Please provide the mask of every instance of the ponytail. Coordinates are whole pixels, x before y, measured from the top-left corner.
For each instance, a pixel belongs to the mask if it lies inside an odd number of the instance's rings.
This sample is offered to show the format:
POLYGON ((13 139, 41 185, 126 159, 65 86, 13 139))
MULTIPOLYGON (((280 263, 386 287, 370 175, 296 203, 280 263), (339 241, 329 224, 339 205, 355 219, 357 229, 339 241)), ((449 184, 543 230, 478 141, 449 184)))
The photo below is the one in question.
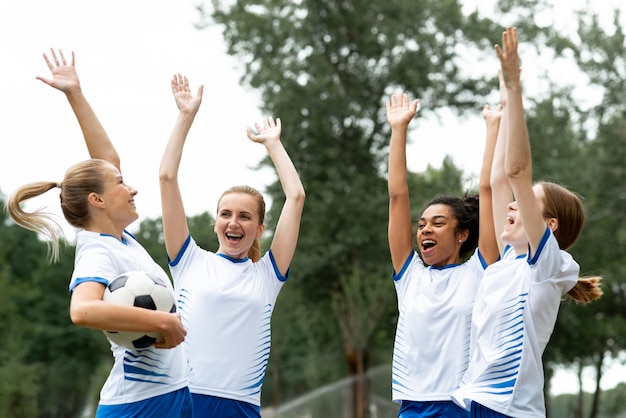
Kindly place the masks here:
POLYGON ((602 278, 599 276, 595 276, 591 277, 580 277, 575 285, 567 294, 568 297, 572 299, 578 304, 586 304, 599 298, 603 293, 600 287, 600 282, 602 278))
POLYGON ((47 181, 31 183, 18 188, 9 198, 6 204, 6 209, 10 216, 18 225, 42 235, 46 240, 48 247, 50 257, 50 261, 57 261, 59 256, 59 240, 63 235, 61 228, 53 215, 40 208, 32 212, 27 212, 22 209, 21 204, 24 201, 41 195, 54 188, 59 187, 59 183, 47 181))
POLYGON ((248 252, 248 256, 252 262, 257 262, 260 258, 260 246, 259 239, 257 238, 256 237, 253 243, 248 252))

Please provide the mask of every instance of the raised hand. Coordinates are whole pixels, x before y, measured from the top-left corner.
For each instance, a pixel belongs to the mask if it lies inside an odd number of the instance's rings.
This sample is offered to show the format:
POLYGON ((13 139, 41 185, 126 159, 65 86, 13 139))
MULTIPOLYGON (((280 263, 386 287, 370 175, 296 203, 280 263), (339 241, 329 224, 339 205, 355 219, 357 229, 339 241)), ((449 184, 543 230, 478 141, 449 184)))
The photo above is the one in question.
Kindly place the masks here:
POLYGON ((74 52, 71 53, 71 64, 68 65, 64 56, 61 50, 58 51, 58 57, 53 48, 51 48, 51 61, 45 53, 43 56, 52 74, 53 78, 51 79, 39 76, 36 79, 67 94, 70 94, 81 91, 79 79, 75 69, 75 61, 74 52))
POLYGON ((419 101, 417 99, 410 102, 408 94, 402 94, 392 95, 390 99, 386 101, 387 120, 392 127, 399 126, 406 127, 416 114, 419 101))
POLYGON ((482 115, 488 127, 491 126, 498 126, 502 115, 502 108, 503 108, 502 104, 498 104, 493 110, 488 104, 483 108, 482 115))
POLYGON ((263 120, 262 124, 255 123, 254 127, 256 131, 255 133, 252 129, 247 129, 246 133, 249 139, 253 141, 258 143, 267 144, 271 142, 280 140, 281 130, 281 122, 280 118, 276 118, 276 122, 271 116, 263 120))
POLYGON ((189 84, 187 77, 180 74, 175 74, 171 82, 171 86, 177 107, 181 113, 193 114, 194 115, 198 110, 202 101, 203 89, 203 85, 199 86, 196 97, 194 97, 190 91, 189 84))
POLYGON ((496 52, 501 64, 502 80, 507 88, 513 87, 520 83, 520 62, 518 52, 518 42, 517 29, 514 27, 509 27, 502 33, 502 47, 498 45, 495 45, 496 52))

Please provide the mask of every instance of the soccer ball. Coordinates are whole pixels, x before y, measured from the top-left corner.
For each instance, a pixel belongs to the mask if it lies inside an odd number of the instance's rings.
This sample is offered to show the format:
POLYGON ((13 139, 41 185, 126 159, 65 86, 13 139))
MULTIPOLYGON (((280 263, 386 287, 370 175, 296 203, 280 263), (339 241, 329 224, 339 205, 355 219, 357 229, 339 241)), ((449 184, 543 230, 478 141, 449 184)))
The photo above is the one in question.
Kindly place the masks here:
MULTIPOLYGON (((106 288, 103 297, 103 301, 114 303, 173 313, 176 309, 174 295, 160 277, 141 271, 132 271, 120 275, 110 282, 106 288)), ((141 349, 149 347, 157 341, 161 341, 161 335, 157 332, 104 331, 105 335, 116 344, 132 349, 141 349)))

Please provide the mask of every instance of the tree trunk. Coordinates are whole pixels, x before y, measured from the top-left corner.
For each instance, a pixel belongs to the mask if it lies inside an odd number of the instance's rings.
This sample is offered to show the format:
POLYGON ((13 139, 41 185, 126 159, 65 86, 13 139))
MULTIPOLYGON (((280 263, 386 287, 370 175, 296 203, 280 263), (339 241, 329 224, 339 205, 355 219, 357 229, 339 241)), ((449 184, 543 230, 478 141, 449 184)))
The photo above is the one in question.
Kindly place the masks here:
POLYGON ((369 383, 366 374, 368 366, 369 355, 367 350, 356 350, 352 349, 347 351, 347 359, 349 367, 350 376, 352 379, 352 392, 353 414, 353 418, 369 418, 369 383))
POLYGON ((596 382, 595 391, 593 396, 592 405, 591 411, 589 417, 592 418, 597 418, 598 416, 600 397, 601 391, 600 384, 602 376, 602 372, 604 356, 604 351, 601 351, 597 358, 595 365, 596 373, 596 382))
POLYGON ((582 377, 583 369, 583 363, 580 359, 577 364, 577 376, 578 380, 579 388, 575 410, 574 418, 583 418, 583 402, 584 398, 583 381, 582 377))

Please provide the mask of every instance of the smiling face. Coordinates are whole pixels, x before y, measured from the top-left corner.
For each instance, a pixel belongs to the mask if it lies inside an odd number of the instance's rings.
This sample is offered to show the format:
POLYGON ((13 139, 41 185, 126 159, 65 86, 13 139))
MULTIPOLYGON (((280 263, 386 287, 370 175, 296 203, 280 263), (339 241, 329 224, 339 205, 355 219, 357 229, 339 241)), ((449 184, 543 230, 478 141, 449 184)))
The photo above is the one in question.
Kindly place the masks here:
MULTIPOLYGON (((528 247, 528 238, 519 211, 517 202, 514 201, 508 204, 507 222, 504 226, 500 237, 502 242, 516 249, 516 253, 524 253, 528 247)), ((533 186, 533 191, 541 212, 542 214, 544 211, 544 198, 545 194, 541 185, 538 184, 533 186)))
POLYGON ((138 219, 134 198, 137 194, 136 190, 130 186, 124 183, 122 176, 116 167, 111 164, 106 164, 103 169, 104 173, 104 190, 101 195, 101 199, 104 204, 103 208, 107 217, 113 221, 113 224, 123 229, 138 219))
POLYGON ((460 249, 462 244, 467 238, 468 234, 467 230, 457 232, 456 229, 458 221, 454 215, 450 206, 443 204, 434 204, 426 208, 419 220, 417 232, 417 243, 423 259, 426 264, 440 267, 451 264, 456 264, 460 263, 460 249))
POLYGON ((223 254, 235 259, 245 258, 255 239, 259 239, 264 229, 264 225, 260 221, 258 203, 256 197, 246 193, 235 193, 224 194, 220 200, 218 206, 218 211, 216 220, 214 230, 218 237, 219 245, 218 253, 223 254))

